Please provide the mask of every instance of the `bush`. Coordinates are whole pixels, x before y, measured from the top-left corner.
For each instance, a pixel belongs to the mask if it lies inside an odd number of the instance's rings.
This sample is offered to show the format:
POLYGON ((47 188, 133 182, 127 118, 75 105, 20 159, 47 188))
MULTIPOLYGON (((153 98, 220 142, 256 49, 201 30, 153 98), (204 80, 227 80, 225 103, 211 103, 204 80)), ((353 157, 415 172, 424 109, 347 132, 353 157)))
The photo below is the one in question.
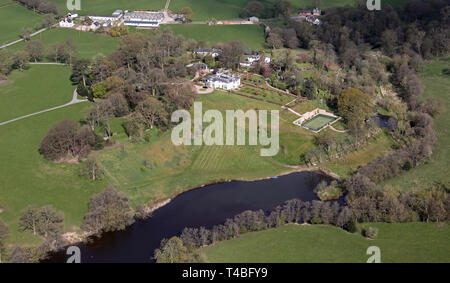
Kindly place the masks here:
POLYGON ((357 230, 356 222, 355 221, 352 221, 348 222, 345 226, 346 230, 351 233, 353 233, 357 232, 358 228, 357 230))
POLYGON ((78 123, 70 119, 66 119, 53 125, 46 134, 41 142, 39 150, 41 154, 43 154, 45 158, 52 160, 57 160, 68 156, 70 157, 85 156, 90 152, 91 148, 95 146, 96 142, 96 137, 91 128, 85 125, 78 130, 78 123))
POLYGON ((368 238, 373 239, 377 238, 378 233, 378 229, 373 227, 368 227, 368 228, 364 230, 364 236, 368 238))

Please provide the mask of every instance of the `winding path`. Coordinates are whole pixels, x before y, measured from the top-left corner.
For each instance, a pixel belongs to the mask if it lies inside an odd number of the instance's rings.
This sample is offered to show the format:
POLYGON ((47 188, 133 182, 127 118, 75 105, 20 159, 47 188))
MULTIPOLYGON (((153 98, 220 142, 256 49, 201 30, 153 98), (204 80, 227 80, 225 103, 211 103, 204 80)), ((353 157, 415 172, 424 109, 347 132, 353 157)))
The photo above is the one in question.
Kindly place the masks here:
POLYGON ((0 123, 0 126, 8 124, 12 122, 16 121, 33 116, 41 114, 47 112, 55 110, 69 106, 75 104, 88 101, 85 99, 78 99, 78 94, 76 90, 76 88, 73 93, 73 96, 71 101, 63 105, 58 106, 47 109, 33 113, 19 117, 3 122, 0 123))

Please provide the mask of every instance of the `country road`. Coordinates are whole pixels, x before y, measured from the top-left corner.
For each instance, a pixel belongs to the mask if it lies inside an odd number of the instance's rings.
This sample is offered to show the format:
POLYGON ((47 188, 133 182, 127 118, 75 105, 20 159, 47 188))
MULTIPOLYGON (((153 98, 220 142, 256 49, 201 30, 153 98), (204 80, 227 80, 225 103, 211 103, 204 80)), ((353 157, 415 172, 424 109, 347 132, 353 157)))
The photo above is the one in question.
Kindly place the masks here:
POLYGON ((73 95, 73 96, 71 101, 63 105, 58 106, 47 109, 33 113, 19 117, 3 122, 0 123, 0 126, 8 124, 19 120, 33 116, 47 112, 62 108, 75 104, 83 102, 85 102, 88 100, 82 99, 83 100, 78 99, 78 95, 75 88, 73 95))

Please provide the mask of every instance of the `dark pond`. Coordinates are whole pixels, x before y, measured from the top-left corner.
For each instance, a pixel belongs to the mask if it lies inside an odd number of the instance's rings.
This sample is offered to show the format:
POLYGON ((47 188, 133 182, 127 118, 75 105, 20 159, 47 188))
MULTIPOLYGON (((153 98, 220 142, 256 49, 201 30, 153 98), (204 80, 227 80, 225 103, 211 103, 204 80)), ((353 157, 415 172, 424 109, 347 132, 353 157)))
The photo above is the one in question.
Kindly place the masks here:
POLYGON ((397 125, 397 121, 393 118, 392 117, 379 114, 380 115, 374 116, 371 118, 375 124, 376 125, 379 127, 383 128, 387 128, 391 130, 392 130, 396 129, 397 125))
MULTIPOLYGON (((298 198, 304 201, 309 201, 317 199, 313 191, 314 187, 321 181, 330 178, 315 172, 299 172, 275 178, 251 182, 236 181, 211 185, 189 191, 179 195, 166 205, 156 210, 151 218, 137 222, 124 231, 108 233, 88 244, 80 244, 81 254, 81 262, 151 262, 154 250, 159 247, 160 241, 165 238, 180 234, 185 227, 203 227, 210 228, 215 225, 222 224, 227 219, 246 210, 254 210, 261 209, 268 211, 290 199, 298 198)), ((64 250, 51 256, 49 262, 65 262, 67 257, 64 250)))

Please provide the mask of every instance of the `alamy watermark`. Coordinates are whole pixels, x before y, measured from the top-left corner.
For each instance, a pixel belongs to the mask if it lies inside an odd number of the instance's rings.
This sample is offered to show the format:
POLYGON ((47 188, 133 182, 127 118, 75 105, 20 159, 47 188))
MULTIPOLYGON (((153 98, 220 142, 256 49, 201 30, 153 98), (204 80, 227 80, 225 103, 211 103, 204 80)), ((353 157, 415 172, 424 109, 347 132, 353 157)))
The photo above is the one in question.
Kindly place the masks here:
POLYGON ((69 246, 66 251, 66 255, 67 255, 71 256, 67 259, 66 263, 81 263, 81 252, 79 247, 75 246, 69 246))
POLYGON ((69 11, 80 10, 81 10, 81 0, 67 0, 66 5, 66 6, 69 11))
POLYGON ((366 5, 368 10, 372 11, 375 10, 381 10, 381 0, 367 0, 366 5))
POLYGON ((277 154, 279 150, 279 110, 270 110, 270 127, 268 127, 268 110, 249 110, 245 112, 242 110, 226 110, 225 122, 222 113, 218 110, 208 110, 203 114, 203 110, 202 102, 194 102, 194 117, 193 122, 189 112, 185 110, 178 110, 173 113, 171 117, 171 122, 178 123, 182 118, 182 122, 175 127, 172 131, 171 137, 174 145, 194 145, 199 146, 204 145, 246 145, 247 140, 249 145, 254 146, 258 145, 269 148, 260 148, 260 156, 273 156, 277 154), (204 122, 209 124, 204 128, 204 122), (248 131, 246 127, 248 120, 248 131), (270 128, 270 137, 268 130, 270 128), (248 132, 248 139, 246 133, 248 132))
POLYGON ((375 246, 369 246, 366 252, 367 255, 371 255, 370 256, 367 261, 367 263, 381 263, 381 251, 379 247, 375 246))

